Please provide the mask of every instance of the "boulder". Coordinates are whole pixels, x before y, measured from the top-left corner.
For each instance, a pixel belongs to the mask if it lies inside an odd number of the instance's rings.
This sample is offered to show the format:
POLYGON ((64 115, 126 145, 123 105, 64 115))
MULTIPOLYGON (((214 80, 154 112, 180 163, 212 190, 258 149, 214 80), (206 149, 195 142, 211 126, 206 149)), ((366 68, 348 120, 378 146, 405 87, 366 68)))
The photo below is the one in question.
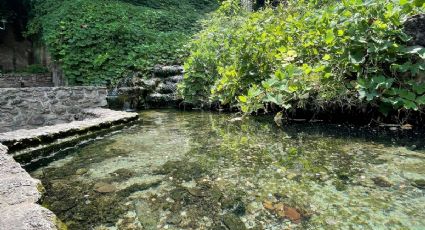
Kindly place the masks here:
POLYGON ((425 14, 418 14, 407 19, 405 23, 404 24, 404 32, 412 37, 412 39, 409 44, 413 46, 417 45, 425 47, 425 14))
POLYGON ((181 66, 176 65, 172 66, 164 66, 158 65, 154 67, 153 71, 155 76, 160 77, 166 77, 183 74, 184 70, 185 69, 181 66))

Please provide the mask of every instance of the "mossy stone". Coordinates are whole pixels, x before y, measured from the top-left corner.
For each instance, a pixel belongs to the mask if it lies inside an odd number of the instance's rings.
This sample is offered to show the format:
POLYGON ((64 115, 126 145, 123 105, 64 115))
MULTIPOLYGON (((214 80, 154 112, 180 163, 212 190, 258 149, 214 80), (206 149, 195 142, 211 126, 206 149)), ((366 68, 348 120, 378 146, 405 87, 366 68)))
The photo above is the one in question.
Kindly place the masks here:
POLYGON ((223 222, 226 227, 230 229, 228 230, 245 230, 247 229, 245 225, 240 219, 239 217, 234 214, 227 214, 223 216, 223 222))

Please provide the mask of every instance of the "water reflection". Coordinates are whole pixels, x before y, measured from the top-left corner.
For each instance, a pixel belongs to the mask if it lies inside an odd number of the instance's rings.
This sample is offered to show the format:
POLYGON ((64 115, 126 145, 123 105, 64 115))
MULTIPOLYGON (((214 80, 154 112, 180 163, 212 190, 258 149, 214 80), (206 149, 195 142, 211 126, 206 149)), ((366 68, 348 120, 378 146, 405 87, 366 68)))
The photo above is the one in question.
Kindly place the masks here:
POLYGON ((424 194, 425 162, 422 139, 414 134, 375 132, 347 126, 308 124, 289 125, 279 128, 274 125, 271 118, 261 117, 231 121, 231 115, 196 112, 159 111, 142 111, 142 121, 136 126, 77 149, 68 155, 34 171, 33 175, 43 181, 47 191, 43 204, 55 212, 72 229, 282 229, 291 229, 400 228, 412 229, 425 228, 425 198, 424 194))

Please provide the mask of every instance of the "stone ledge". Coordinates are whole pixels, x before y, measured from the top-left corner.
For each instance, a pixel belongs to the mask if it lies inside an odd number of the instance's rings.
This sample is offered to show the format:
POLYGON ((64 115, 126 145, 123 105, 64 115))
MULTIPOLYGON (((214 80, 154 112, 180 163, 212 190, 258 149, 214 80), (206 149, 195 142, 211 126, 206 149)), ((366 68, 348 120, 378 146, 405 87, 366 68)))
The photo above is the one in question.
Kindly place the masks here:
POLYGON ((108 109, 97 108, 95 109, 87 109, 83 112, 95 117, 96 118, 80 121, 74 121, 69 123, 43 127, 29 130, 23 129, 5 133, 0 133, 0 143, 1 143, 9 148, 9 153, 13 155, 20 163, 28 163, 41 157, 40 155, 53 152, 52 147, 56 146, 65 147, 76 145, 76 142, 82 141, 86 136, 90 136, 105 129, 129 123, 138 119, 139 115, 136 113, 131 113, 119 111, 115 111, 108 109), (36 155, 32 153, 37 152, 36 155))
POLYGON ((77 86, 69 87, 65 86, 53 87, 43 86, 41 87, 36 87, 18 88, 2 88, 2 90, 8 90, 15 91, 19 90, 26 91, 31 91, 36 90, 45 92, 47 90, 60 90, 79 89, 86 89, 90 90, 101 89, 107 90, 107 87, 88 86, 77 86))
POLYGON ((7 148, 0 143, 0 209, 1 213, 0 224, 0 229, 17 230, 49 230, 58 229, 56 222, 59 223, 55 215, 50 211, 37 204, 41 196, 41 189, 42 187, 40 181, 33 178, 9 155, 7 153, 7 148))
POLYGON ((115 125, 124 124, 138 119, 138 114, 99 108, 94 109, 87 109, 82 112, 95 116, 95 118, 81 121, 75 121, 68 123, 42 127, 28 130, 24 129, 4 133, 0 133, 0 143, 8 147, 10 152, 15 152, 19 150, 25 149, 55 142, 59 139, 77 135, 83 135, 92 131, 96 131, 111 127, 115 125))

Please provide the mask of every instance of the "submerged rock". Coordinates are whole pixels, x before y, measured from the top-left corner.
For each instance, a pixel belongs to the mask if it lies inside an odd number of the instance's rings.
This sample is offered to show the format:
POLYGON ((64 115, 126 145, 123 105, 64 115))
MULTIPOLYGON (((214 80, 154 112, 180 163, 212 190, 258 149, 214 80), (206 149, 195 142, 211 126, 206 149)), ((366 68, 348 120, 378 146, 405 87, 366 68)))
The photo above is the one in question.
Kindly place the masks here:
POLYGON ((137 217, 127 216, 125 217, 119 221, 117 225, 118 229, 134 230, 138 230, 143 228, 142 227, 138 222, 137 224, 137 217))
POLYGON ((119 181, 121 180, 125 180, 135 176, 135 172, 132 170, 127 169, 123 168, 117 170, 110 174, 114 177, 114 179, 119 181))
POLYGON ((178 214, 175 213, 173 214, 168 218, 166 222, 169 224, 172 224, 177 225, 181 223, 182 221, 182 217, 178 214))
POLYGON ((285 217, 286 217, 292 221, 292 222, 296 223, 300 223, 301 219, 301 215, 296 209, 291 207, 286 207, 285 205, 284 209, 285 217))
POLYGON ((423 179, 417 179, 419 180, 415 180, 412 184, 414 186, 420 189, 425 189, 425 180, 423 179))
POLYGON ((233 212, 235 214, 239 216, 241 216, 245 214, 246 212, 246 205, 242 202, 242 198, 240 197, 227 197, 229 198, 222 199, 221 204, 222 202, 222 208, 226 209, 233 212))
POLYGON ((82 175, 87 173, 88 171, 89 170, 85 168, 82 168, 78 169, 75 173, 75 175, 82 175))
POLYGON ((205 193, 206 192, 202 190, 197 188, 188 188, 187 191, 193 196, 200 197, 204 197, 208 195, 205 193))
POLYGON ((281 218, 286 218, 297 224, 301 222, 302 216, 298 210, 294 208, 288 206, 280 202, 275 203, 269 200, 265 200, 264 202, 263 200, 263 207, 270 212, 281 218))
POLYGON ((200 164, 195 162, 181 161, 167 161, 158 172, 160 174, 167 174, 178 180, 184 181, 188 181, 201 178, 206 171, 205 170, 200 164))
POLYGON ((223 216, 223 222, 226 227, 230 230, 243 230, 247 229, 245 225, 240 219, 239 217, 234 214, 227 214, 223 216))
POLYGON ((101 193, 111 193, 116 191, 117 190, 115 186, 111 184, 108 184, 103 182, 99 182, 94 185, 94 191, 101 193))
POLYGON ((161 181, 157 180, 159 181, 154 181, 147 183, 137 183, 125 188, 120 191, 119 190, 119 195, 123 197, 127 197, 131 195, 133 193, 141 191, 146 190, 152 187, 155 187, 161 184, 161 181))
POLYGON ((347 189, 347 185, 344 181, 340 180, 335 180, 332 184, 334 185, 337 191, 345 191, 347 189))
POLYGON ((391 187, 393 184, 386 178, 382 176, 379 176, 371 179, 374 183, 376 185, 380 187, 391 187))
POLYGON ((263 207, 268 210, 271 211, 269 210, 274 210, 274 206, 272 201, 266 200, 264 201, 263 202, 263 207))
POLYGON ((156 228, 158 221, 159 223, 159 218, 158 213, 152 211, 152 209, 150 208, 148 203, 142 200, 136 200, 134 204, 137 217, 143 227, 143 229, 158 229, 156 228))

